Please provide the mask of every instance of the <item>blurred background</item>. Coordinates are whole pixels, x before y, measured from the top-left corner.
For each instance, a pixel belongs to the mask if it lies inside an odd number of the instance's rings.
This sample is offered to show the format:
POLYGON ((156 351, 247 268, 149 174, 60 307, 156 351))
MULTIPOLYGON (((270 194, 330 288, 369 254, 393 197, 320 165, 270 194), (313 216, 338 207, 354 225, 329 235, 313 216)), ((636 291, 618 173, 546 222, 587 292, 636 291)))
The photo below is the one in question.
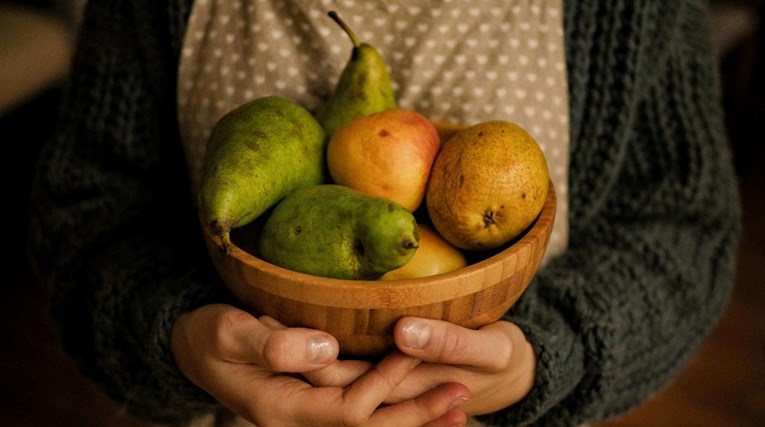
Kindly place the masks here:
MULTIPOLYGON (((0 424, 10 426, 140 426, 147 425, 127 414, 80 374, 58 347, 42 290, 32 277, 24 258, 27 203, 34 162, 41 144, 52 134, 81 14, 85 0, 0 0, 0 137, 7 151, 2 180, 8 254, 5 265, 11 268, 10 279, 0 285, 0 341, 4 349, 0 354, 0 424)), ((678 377, 640 407, 600 427, 655 426, 680 427, 765 426, 765 224, 765 47, 762 0, 715 0, 710 3, 712 13, 711 28, 720 69, 728 128, 743 201, 743 229, 734 294, 720 322, 678 377)))

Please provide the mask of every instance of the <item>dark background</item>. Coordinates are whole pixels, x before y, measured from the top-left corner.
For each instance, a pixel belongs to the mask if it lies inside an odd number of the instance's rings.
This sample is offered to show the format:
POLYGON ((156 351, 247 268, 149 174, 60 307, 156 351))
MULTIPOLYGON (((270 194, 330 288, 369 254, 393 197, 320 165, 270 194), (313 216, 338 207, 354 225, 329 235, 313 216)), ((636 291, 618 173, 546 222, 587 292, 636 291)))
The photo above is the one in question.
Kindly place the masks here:
MULTIPOLYGON (((28 197, 35 159, 42 143, 54 130, 67 64, 83 0, 0 1, 0 139, 3 143, 3 207, 9 280, 0 285, 0 378, 0 424, 11 426, 137 426, 146 425, 126 414, 120 407, 106 398, 93 384, 79 374, 74 364, 60 351, 48 313, 44 295, 27 266, 24 252, 28 197)), ((760 426, 765 422, 765 283, 765 150, 765 65, 762 1, 716 1, 712 1, 712 30, 718 54, 728 129, 743 201, 743 229, 734 294, 720 322, 683 371, 672 383, 637 409, 602 426, 760 426)))

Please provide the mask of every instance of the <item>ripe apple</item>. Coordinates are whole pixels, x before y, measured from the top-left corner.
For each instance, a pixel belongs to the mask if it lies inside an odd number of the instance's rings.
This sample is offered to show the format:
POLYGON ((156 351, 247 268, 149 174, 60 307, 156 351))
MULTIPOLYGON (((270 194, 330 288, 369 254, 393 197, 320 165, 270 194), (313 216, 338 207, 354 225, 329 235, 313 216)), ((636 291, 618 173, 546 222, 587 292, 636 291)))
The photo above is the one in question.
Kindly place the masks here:
POLYGON ((399 203, 411 212, 415 211, 423 199, 432 165, 440 147, 440 141, 436 128, 430 120, 421 114, 411 110, 398 108, 383 111, 358 118, 347 123, 338 129, 332 136, 328 144, 326 156, 329 172, 333 181, 338 184, 350 187, 367 194, 387 199, 399 203))

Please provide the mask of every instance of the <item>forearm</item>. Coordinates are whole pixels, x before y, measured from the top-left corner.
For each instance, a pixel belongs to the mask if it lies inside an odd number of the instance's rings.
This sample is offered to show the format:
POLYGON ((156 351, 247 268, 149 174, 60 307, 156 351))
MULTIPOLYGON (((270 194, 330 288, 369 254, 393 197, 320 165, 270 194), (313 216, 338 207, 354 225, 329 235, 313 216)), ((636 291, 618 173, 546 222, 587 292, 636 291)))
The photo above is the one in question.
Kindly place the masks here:
POLYGON ((522 328, 538 353, 537 380, 534 388, 521 404, 488 418, 501 424, 572 425, 587 420, 599 420, 635 406, 666 383, 682 367, 718 319, 733 284, 734 259, 739 233, 739 209, 736 185, 720 111, 713 58, 704 37, 706 23, 699 5, 685 5, 673 33, 663 32, 669 39, 653 39, 653 33, 636 33, 630 45, 639 51, 633 59, 627 51, 590 70, 597 76, 616 66, 622 73, 591 82, 591 91, 602 93, 588 101, 601 100, 571 113, 582 121, 571 125, 577 138, 571 164, 571 234, 569 251, 546 267, 507 317, 522 328))
POLYGON ((206 258, 190 196, 176 125, 171 74, 161 63, 146 64, 145 59, 170 49, 168 40, 156 40, 153 53, 136 44, 142 27, 133 22, 133 11, 122 1, 89 4, 56 137, 43 148, 33 191, 30 218, 30 247, 37 267, 49 287, 52 309, 64 346, 85 373, 96 381, 111 395, 138 414, 158 420, 182 419, 212 405, 211 399, 190 384, 176 368, 169 351, 169 332, 180 312, 228 297, 206 258))

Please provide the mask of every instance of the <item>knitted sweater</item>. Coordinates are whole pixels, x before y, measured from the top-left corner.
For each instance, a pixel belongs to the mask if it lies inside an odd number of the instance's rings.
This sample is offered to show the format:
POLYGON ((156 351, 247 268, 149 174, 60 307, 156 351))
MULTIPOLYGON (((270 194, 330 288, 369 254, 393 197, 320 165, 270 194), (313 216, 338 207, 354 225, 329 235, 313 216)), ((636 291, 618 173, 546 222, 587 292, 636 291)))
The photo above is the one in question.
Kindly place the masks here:
MULTIPOLYGON (((705 2, 689 0, 667 1, 581 0, 566 2, 564 19, 570 94, 570 242, 568 251, 542 269, 507 318, 523 328, 538 357, 535 387, 520 403, 483 419, 497 425, 571 425, 614 415, 641 402, 678 372, 720 316, 732 284, 739 225, 738 198, 718 99, 715 63, 708 40, 705 2)), ((57 135, 42 151, 32 197, 30 247, 36 264, 49 286, 53 315, 59 326, 64 347, 88 376, 130 411, 157 421, 177 421, 215 408, 215 401, 187 380, 176 367, 169 348, 169 332, 179 314, 211 302, 233 302, 211 266, 199 234, 196 214, 189 192, 175 109, 176 70, 191 0, 107 0, 89 3, 57 135)))

